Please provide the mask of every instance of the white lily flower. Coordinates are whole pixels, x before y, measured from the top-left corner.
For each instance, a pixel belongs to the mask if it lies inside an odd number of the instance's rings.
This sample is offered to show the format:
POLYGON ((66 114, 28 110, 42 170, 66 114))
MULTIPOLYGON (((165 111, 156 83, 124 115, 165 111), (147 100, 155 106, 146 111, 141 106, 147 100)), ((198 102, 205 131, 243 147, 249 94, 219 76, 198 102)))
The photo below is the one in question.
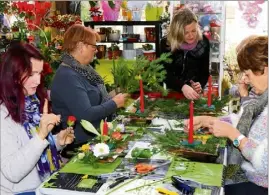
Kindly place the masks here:
POLYGON ((109 154, 109 148, 107 144, 103 143, 99 143, 95 145, 93 151, 95 157, 104 156, 109 154))
POLYGON ((84 158, 85 157, 85 153, 79 153, 78 155, 78 159, 80 159, 80 160, 84 158))

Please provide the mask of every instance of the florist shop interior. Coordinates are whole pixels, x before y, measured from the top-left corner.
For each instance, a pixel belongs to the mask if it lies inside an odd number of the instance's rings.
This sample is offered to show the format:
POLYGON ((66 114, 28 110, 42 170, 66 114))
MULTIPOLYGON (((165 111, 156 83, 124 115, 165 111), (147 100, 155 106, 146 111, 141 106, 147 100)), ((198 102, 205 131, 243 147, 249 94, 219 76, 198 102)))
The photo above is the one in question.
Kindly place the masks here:
MULTIPOLYGON (((267 121, 258 122, 263 117, 267 118, 267 111, 262 111, 251 118, 253 109, 244 109, 249 105, 260 106, 252 98, 260 98, 262 103, 265 95, 257 89, 263 89, 267 92, 267 85, 253 83, 250 75, 254 74, 257 79, 262 79, 259 74, 255 74, 251 70, 261 70, 254 65, 243 64, 244 60, 252 63, 251 55, 242 57, 244 52, 251 49, 253 56, 256 51, 266 55, 262 75, 267 74, 268 60, 268 42, 266 49, 256 49, 268 35, 268 2, 263 0, 257 1, 163 1, 100 0, 96 1, 0 1, 0 18, 1 144, 1 194, 69 195, 73 194, 124 195, 132 194, 155 195, 159 194, 174 195, 181 195, 267 194, 267 160, 265 168, 250 157, 255 154, 256 159, 267 159, 267 148, 261 155, 261 148, 268 131, 267 121), (40 109, 35 133, 26 127, 37 121, 33 118, 15 120, 13 113, 7 119, 5 113, 21 112, 23 116, 30 116, 28 99, 37 98, 40 109), (46 117, 57 117, 61 115, 59 121, 48 124, 46 134, 42 139, 47 144, 39 152, 32 149, 41 147, 35 137, 40 135, 46 117), (29 83, 36 78, 33 59, 42 62, 42 67, 32 94, 29 93, 29 83), (5 84, 17 91, 21 84, 23 93, 14 92, 15 96, 23 96, 22 100, 18 99, 9 105, 6 100, 13 102, 13 96, 9 96, 5 89, 5 84), (23 81, 13 85, 3 78, 8 74, 14 80, 19 71, 19 57, 23 81), (48 108, 38 92, 40 85, 47 94, 48 108), (26 65, 30 59, 33 73, 28 76, 26 65), (20 169, 11 161, 23 161, 27 162, 20 169), (17 107, 11 107, 25 100, 22 111, 17 107), (9 120, 16 122, 17 126, 9 130, 9 120), (30 52, 29 47, 41 54, 42 58, 30 52), (10 132, 16 134, 17 141, 9 137, 10 132), (242 161, 235 161, 232 157, 236 154, 242 161), (24 58, 16 53, 27 52, 24 58), (25 151, 33 151, 27 156, 23 157, 25 151), (48 173, 43 163, 48 162, 48 173), (53 154, 52 145, 58 149, 53 154), (41 174, 43 169, 48 175, 41 174), (64 141, 58 142, 62 137, 64 141)), ((267 108, 267 100, 262 108, 267 108)))

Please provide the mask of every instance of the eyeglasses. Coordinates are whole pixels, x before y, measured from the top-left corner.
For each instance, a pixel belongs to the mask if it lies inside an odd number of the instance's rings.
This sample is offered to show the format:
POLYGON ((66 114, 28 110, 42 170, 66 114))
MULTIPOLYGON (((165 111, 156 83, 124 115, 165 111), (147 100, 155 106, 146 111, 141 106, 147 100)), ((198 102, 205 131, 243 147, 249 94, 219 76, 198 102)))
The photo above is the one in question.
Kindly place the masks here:
POLYGON ((88 44, 86 45, 90 45, 96 50, 97 49, 97 45, 92 44, 88 44))

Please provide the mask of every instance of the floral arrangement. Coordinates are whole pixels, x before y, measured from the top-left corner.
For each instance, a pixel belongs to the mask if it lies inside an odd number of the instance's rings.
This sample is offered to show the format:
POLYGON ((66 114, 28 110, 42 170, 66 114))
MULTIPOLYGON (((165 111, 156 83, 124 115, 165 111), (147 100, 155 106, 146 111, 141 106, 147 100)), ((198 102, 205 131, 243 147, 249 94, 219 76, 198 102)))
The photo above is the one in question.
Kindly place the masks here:
POLYGON ((142 48, 146 51, 154 50, 153 49, 153 48, 152 44, 146 44, 142 45, 142 48))
POLYGON ((102 21, 103 19, 103 14, 102 13, 99 9, 101 8, 99 7, 91 7, 90 10, 90 15, 94 22, 95 21, 102 21))
POLYGON ((53 38, 49 44, 49 46, 51 50, 55 50, 55 53, 59 53, 60 54, 62 50, 63 41, 63 37, 58 35, 57 36, 53 38))
POLYGON ((10 4, 6 4, 6 6, 4 12, 5 13, 14 15, 18 18, 16 19, 24 20, 27 24, 29 30, 36 30, 38 29, 37 26, 40 26, 42 20, 49 11, 51 7, 51 3, 49 2, 42 2, 36 1, 33 3, 32 3, 25 1, 21 1, 17 2, 13 2, 10 6, 10 4))
POLYGON ((123 133, 125 129, 123 124, 119 124, 114 128, 113 124, 102 120, 100 124, 100 132, 89 122, 85 120, 81 120, 81 124, 85 130, 89 131, 97 136, 92 142, 83 145, 79 150, 78 157, 77 155, 78 159, 86 163, 92 164, 93 166, 98 167, 97 161, 98 162, 102 161, 109 162, 113 162, 113 158, 121 153, 126 145, 127 141, 130 139, 127 139, 133 136, 133 134, 121 134, 123 133))
POLYGON ((58 15, 49 17, 45 19, 45 26, 50 27, 54 27, 58 29, 66 29, 72 25, 75 24, 81 24, 82 22, 80 18, 80 16, 75 15, 71 15, 67 14, 65 15, 58 15))
POLYGON ((76 117, 72 116, 69 116, 67 122, 68 127, 73 127, 74 126, 76 121, 76 117))

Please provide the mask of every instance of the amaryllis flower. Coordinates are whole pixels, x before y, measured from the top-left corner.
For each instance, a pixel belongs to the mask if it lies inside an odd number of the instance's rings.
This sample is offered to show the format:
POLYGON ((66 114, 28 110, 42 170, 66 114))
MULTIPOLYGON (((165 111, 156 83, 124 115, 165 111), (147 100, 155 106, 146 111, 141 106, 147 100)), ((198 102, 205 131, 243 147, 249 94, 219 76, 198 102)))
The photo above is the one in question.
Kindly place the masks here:
POLYGON ((122 136, 120 132, 113 132, 111 135, 112 139, 117 140, 121 140, 122 138, 122 136))
POLYGON ((105 156, 109 154, 109 146, 107 144, 103 143, 99 143, 95 145, 93 151, 95 157, 105 156))
POLYGON ((74 126, 75 122, 76 122, 76 118, 73 116, 69 116, 67 122, 68 127, 70 127, 74 126))

